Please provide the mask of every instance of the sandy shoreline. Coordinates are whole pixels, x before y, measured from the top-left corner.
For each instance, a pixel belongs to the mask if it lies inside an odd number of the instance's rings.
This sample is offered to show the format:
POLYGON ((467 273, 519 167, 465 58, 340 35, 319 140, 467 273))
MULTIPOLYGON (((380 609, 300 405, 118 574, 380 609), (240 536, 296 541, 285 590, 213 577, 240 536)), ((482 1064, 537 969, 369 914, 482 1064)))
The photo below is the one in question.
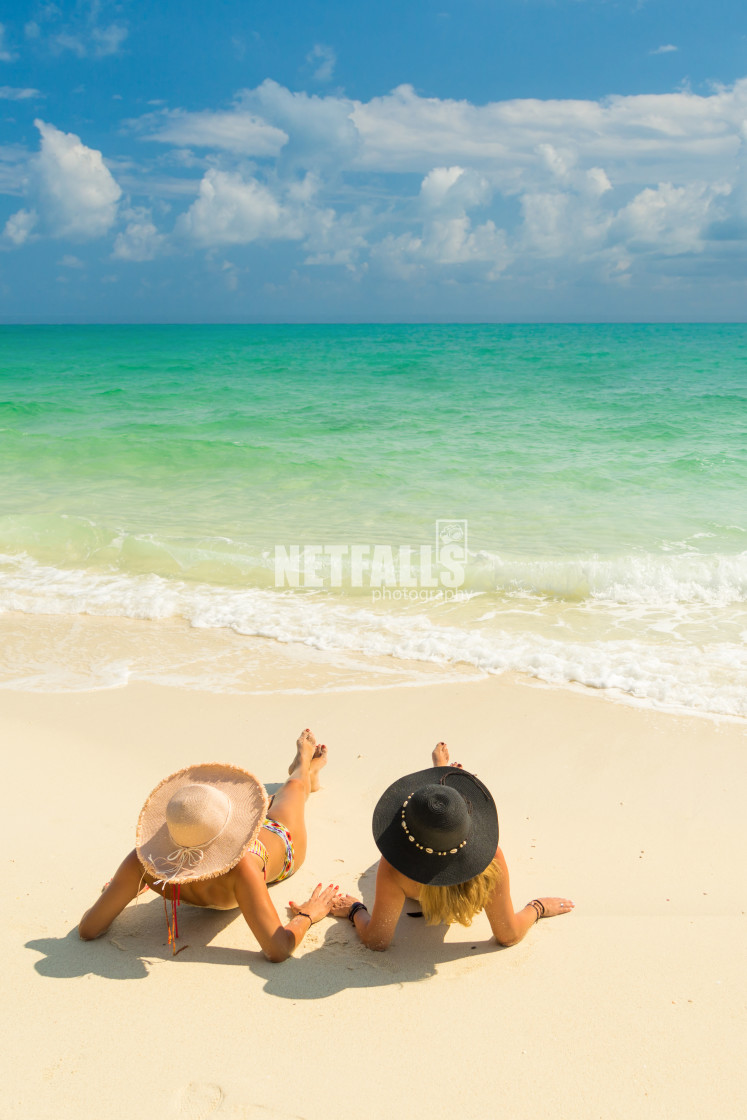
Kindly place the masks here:
POLYGON ((744 813, 747 734, 743 725, 654 713, 504 677, 461 684, 311 695, 226 696, 135 684, 119 690, 61 695, 3 692, 0 723, 9 773, 3 786, 12 907, 2 930, 7 963, 4 1113, 10 1117, 277 1117, 313 1120, 336 1113, 372 1116, 397 1108, 414 1117, 486 1116, 595 1118, 741 1116, 747 1111, 745 982, 744 813), (331 747, 322 790, 309 802, 309 857, 297 877, 272 889, 278 909, 322 878, 369 895, 376 856, 368 822, 377 795, 397 775, 426 764, 432 743, 441 738, 488 783, 496 798, 516 903, 543 893, 564 893, 576 900, 575 914, 543 923, 512 950, 490 949, 482 917, 471 928, 429 929, 403 915, 393 948, 381 956, 361 948, 346 923, 329 919, 315 927, 294 959, 278 967, 265 962, 241 918, 186 909, 181 923, 186 950, 169 958, 161 903, 153 896, 126 911, 99 943, 82 944, 73 926, 133 842, 135 818, 147 792, 165 773, 189 762, 211 758, 248 764, 270 785, 282 779, 298 729, 307 724, 331 747))

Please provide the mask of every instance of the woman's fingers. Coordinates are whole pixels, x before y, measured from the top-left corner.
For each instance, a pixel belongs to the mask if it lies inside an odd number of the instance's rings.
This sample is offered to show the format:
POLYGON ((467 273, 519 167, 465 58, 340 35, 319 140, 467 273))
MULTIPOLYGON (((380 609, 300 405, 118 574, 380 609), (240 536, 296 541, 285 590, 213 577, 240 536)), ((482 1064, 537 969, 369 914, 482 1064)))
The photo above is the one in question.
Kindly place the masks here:
POLYGON ((540 900, 545 908, 544 917, 556 916, 569 913, 574 909, 575 905, 573 901, 569 899, 560 897, 540 898, 540 900))
POLYGON ((289 900, 288 907, 295 913, 313 911, 321 916, 329 912, 339 896, 339 886, 331 884, 323 888, 321 882, 316 887, 307 901, 301 904, 289 900))
POLYGON ((341 894, 337 894, 332 901, 331 908, 332 914, 337 917, 347 917, 351 906, 356 900, 353 896, 341 894))

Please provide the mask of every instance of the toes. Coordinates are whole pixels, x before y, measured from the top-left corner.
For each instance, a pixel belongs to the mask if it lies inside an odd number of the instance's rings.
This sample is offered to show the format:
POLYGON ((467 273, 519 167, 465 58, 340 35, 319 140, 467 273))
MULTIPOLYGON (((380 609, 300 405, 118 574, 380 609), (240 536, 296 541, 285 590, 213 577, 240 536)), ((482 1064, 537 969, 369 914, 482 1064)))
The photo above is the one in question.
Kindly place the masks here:
POLYGON ((322 744, 316 748, 311 760, 312 766, 312 773, 316 773, 316 771, 326 764, 327 758, 327 746, 322 744))
POLYGON ((431 754, 435 762, 438 758, 440 764, 448 763, 449 757, 449 752, 446 743, 442 741, 439 741, 431 754))

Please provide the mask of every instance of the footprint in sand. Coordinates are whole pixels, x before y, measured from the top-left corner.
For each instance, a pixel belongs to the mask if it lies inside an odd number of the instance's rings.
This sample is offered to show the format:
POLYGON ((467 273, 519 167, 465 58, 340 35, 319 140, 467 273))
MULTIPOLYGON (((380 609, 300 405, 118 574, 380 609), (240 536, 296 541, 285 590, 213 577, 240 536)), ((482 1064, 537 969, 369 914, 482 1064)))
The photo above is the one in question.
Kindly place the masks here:
POLYGON ((214 1114, 219 1110, 224 1099, 224 1093, 218 1084, 190 1082, 180 1092, 178 1102, 177 1116, 186 1120, 202 1120, 214 1114))
POLYGON ((237 1102, 233 1104, 226 1101, 224 1092, 218 1084, 191 1082, 180 1091, 177 1114, 180 1120, 203 1120, 212 1116, 219 1116, 225 1120, 304 1120, 300 1115, 277 1110, 273 1107, 254 1103, 237 1102))

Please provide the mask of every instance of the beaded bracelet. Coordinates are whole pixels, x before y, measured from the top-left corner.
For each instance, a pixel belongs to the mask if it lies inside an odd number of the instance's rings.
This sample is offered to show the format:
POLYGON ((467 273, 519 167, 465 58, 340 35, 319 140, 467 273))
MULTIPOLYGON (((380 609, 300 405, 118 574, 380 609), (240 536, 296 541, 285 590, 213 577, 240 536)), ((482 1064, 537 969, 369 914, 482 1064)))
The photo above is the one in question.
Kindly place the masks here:
POLYGON ((360 910, 365 910, 368 914, 367 908, 362 902, 358 901, 352 904, 348 915, 348 919, 351 923, 351 924, 355 925, 354 920, 355 914, 360 910))
POLYGON ((534 908, 537 916, 536 921, 538 921, 544 916, 545 912, 545 908, 543 903, 539 899, 531 900, 528 904, 534 908))
POLYGON ((298 911, 296 915, 297 916, 302 916, 308 918, 308 919, 310 923, 310 929, 313 924, 314 924, 312 919, 309 914, 306 913, 301 911, 298 911))

